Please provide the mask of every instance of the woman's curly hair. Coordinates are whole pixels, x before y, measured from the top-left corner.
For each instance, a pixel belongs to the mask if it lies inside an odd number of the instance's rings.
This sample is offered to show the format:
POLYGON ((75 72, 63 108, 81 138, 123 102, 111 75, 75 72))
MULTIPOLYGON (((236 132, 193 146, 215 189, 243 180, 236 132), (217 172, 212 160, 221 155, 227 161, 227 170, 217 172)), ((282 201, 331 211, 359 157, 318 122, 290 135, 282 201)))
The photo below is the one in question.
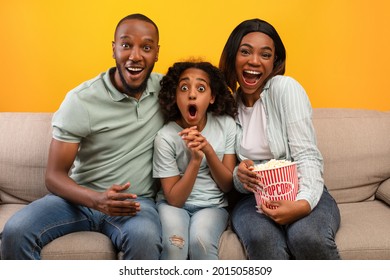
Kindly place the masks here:
POLYGON ((207 112, 211 112, 215 115, 222 115, 226 114, 231 116, 234 118, 237 114, 237 106, 232 94, 228 87, 223 75, 219 69, 208 62, 198 61, 187 61, 183 62, 177 62, 172 65, 174 66, 169 67, 167 74, 163 78, 160 83, 161 85, 161 89, 158 96, 165 123, 171 121, 175 121, 181 118, 181 114, 176 102, 176 89, 178 85, 180 76, 185 69, 194 68, 199 69, 205 72, 209 76, 212 97, 215 97, 215 102, 209 105, 207 112))

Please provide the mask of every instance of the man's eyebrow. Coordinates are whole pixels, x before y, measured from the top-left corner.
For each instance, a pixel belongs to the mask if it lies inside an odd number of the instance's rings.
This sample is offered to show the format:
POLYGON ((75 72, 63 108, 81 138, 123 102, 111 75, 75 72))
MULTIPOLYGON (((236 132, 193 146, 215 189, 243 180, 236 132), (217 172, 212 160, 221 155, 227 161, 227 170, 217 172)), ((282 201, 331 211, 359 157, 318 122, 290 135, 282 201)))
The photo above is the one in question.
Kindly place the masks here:
POLYGON ((151 38, 146 38, 145 41, 150 41, 148 42, 154 43, 154 40, 151 38))
MULTIPOLYGON (((123 40, 124 39, 128 39, 131 37, 127 35, 121 35, 119 38, 123 40)), ((151 38, 145 38, 144 41, 148 41, 149 42, 154 43, 154 40, 151 38)))

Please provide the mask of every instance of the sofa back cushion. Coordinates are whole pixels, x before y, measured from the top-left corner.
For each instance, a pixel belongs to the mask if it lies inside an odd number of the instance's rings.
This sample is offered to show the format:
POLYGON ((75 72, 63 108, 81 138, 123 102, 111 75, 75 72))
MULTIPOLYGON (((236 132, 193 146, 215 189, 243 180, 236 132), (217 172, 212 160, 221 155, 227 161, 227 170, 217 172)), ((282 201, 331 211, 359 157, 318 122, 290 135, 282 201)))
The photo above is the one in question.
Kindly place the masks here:
MULTIPOLYGON (((326 185, 338 203, 365 201, 374 199, 376 191, 381 183, 390 178, 390 142, 388 138, 390 134, 390 112, 384 112, 371 110, 341 109, 325 108, 327 109, 313 109, 313 121, 317 136, 318 146, 324 158, 324 177, 326 185)), ((45 186, 44 178, 49 146, 52 137, 51 123, 52 113, 7 113, 1 112, 0 120, 0 203, 28 203, 44 195, 48 192, 45 186)))
POLYGON ((381 183, 390 177, 390 113, 372 110, 344 109, 315 109, 313 113, 313 122, 316 130, 318 146, 324 158, 324 174, 325 184, 328 188, 338 203, 356 202, 374 199, 376 191, 381 183))
POLYGON ((0 131, 1 135, 0 140, 0 203, 27 203, 41 197, 48 192, 45 186, 44 178, 49 146, 51 139, 51 113, 6 113, 2 112, 0 115, 0 131))

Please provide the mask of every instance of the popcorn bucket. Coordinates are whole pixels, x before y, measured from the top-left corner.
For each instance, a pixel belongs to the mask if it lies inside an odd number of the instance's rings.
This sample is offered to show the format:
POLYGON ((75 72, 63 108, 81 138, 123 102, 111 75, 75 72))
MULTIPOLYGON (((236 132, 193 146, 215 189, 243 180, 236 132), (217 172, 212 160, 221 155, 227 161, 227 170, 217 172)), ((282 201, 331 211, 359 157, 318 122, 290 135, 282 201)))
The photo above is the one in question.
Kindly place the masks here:
MULTIPOLYGON (((261 204, 268 200, 274 201, 283 200, 289 200, 294 201, 296 198, 298 190, 298 184, 297 167, 295 162, 291 162, 280 166, 263 169, 253 169, 258 175, 259 182, 259 186, 255 195, 258 210, 262 209, 261 208, 261 204)), ((275 207, 269 207, 274 209, 275 207)))

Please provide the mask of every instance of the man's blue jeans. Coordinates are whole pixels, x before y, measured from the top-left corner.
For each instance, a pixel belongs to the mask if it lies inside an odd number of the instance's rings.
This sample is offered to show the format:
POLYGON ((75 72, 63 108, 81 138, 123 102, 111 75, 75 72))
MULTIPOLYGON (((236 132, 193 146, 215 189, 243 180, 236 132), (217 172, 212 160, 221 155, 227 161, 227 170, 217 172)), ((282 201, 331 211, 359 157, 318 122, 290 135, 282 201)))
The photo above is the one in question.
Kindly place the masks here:
POLYGON ((163 236, 162 238, 163 248, 161 258, 166 260, 168 259, 175 260, 179 259, 183 260, 188 258, 198 260, 203 259, 218 259, 218 247, 220 238, 227 226, 228 216, 227 209, 214 207, 206 208, 185 204, 183 208, 180 208, 169 205, 164 199, 158 203, 158 209, 162 225, 163 236))
POLYGON ((335 201, 328 191, 324 187, 324 191, 318 204, 309 215, 296 221, 291 224, 283 226, 276 223, 265 215, 256 212, 256 202, 253 194, 246 196, 240 200, 234 209, 232 215, 232 220, 233 228, 242 242, 250 259, 278 260, 289 259, 338 259, 340 258, 335 241, 335 236, 340 224, 340 215, 338 207, 335 201))
POLYGON ((145 198, 137 198, 141 206, 141 211, 134 217, 126 216, 120 217, 108 216, 99 211, 73 204, 55 195, 49 194, 44 197, 33 202, 19 211, 12 217, 7 222, 3 231, 1 253, 2 259, 40 259, 41 249, 47 244, 53 240, 66 234, 81 231, 94 231, 103 233, 110 238, 113 244, 118 251, 123 251, 123 259, 135 259, 139 260, 150 259, 159 259, 161 251, 161 226, 157 210, 153 200, 145 198))

